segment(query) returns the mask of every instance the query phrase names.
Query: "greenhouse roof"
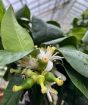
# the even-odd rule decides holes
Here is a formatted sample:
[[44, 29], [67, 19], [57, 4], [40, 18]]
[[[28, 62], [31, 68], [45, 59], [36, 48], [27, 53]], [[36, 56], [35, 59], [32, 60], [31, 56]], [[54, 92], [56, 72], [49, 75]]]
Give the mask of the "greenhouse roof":
[[10, 4], [12, 4], [15, 11], [17, 11], [25, 5], [25, 4], [30, 8], [32, 15], [38, 16], [40, 18], [46, 21], [51, 20], [55, 20], [59, 22], [64, 30], [67, 30], [69, 26], [71, 26], [72, 19], [75, 17], [79, 17], [82, 12], [88, 8], [88, 0], [3, 0], [4, 5], [6, 9], [7, 9]]

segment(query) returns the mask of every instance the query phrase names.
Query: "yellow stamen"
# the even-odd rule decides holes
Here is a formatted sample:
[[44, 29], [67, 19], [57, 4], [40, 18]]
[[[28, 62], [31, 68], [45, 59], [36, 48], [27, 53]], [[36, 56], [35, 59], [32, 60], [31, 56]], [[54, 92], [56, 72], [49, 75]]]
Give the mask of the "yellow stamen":
[[47, 52], [50, 52], [52, 55], [56, 49], [57, 48], [53, 47], [48, 46], [47, 48]]
[[56, 78], [55, 81], [56, 82], [58, 86], [62, 86], [64, 82], [65, 81], [58, 79], [60, 78]]

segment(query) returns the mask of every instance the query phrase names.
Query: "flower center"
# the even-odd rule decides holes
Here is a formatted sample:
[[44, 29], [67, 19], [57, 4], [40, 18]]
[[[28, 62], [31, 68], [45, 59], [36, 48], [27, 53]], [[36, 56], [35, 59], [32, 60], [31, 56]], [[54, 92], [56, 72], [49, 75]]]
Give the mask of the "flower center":
[[46, 63], [47, 63], [49, 59], [47, 58], [49, 57], [43, 57], [42, 60]]

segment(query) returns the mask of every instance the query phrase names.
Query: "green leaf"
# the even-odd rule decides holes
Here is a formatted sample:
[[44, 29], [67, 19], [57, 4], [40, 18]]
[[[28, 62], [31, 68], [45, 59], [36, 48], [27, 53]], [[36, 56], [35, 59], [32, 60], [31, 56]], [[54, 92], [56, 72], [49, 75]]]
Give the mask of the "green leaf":
[[60, 28], [61, 27], [59, 23], [53, 20], [47, 21], [48, 24], [51, 24], [56, 26]]
[[78, 24], [77, 23], [79, 19], [78, 18], [74, 18], [72, 22], [72, 26], [74, 27], [78, 27]]
[[0, 50], [3, 50], [3, 44], [2, 46], [1, 36], [0, 38]]
[[66, 63], [65, 64], [65, 68], [68, 75], [71, 80], [76, 87], [88, 98], [88, 78], [83, 77], [83, 76], [78, 73], [70, 66]]
[[84, 19], [88, 19], [88, 9], [86, 9], [82, 14], [82, 16]]
[[26, 4], [25, 6], [16, 12], [16, 17], [19, 24], [23, 27], [29, 30], [30, 26], [29, 27], [31, 13], [30, 10]]
[[22, 58], [28, 54], [32, 52], [31, 51], [19, 52], [11, 52], [3, 50], [0, 50], [0, 64], [1, 66], [4, 65], [11, 63], [18, 60]]
[[52, 45], [59, 44], [61, 46], [68, 45], [72, 45], [76, 46], [77, 45], [77, 41], [75, 37], [73, 36], [68, 36], [66, 37], [60, 38], [50, 41], [43, 43], [46, 45]]
[[55, 39], [59, 38], [64, 36], [62, 31], [60, 31], [62, 30], [57, 27], [53, 25], [45, 23], [45, 22], [40, 19], [36, 18], [37, 17], [32, 17], [32, 36], [34, 40], [35, 43], [38, 44], [49, 41]]
[[69, 33], [70, 36], [75, 36], [78, 40], [79, 41], [80, 41], [82, 37], [83, 37], [87, 30], [86, 28], [80, 27], [76, 27], [72, 29]]
[[0, 24], [1, 26], [1, 22], [4, 14], [4, 7], [2, 1], [3, 0], [0, 0]]
[[22, 19], [17, 19], [18, 23], [24, 28], [26, 28], [29, 32], [30, 30], [30, 26], [29, 25], [30, 21], [28, 19], [20, 18]]
[[8, 10], [6, 12], [3, 18], [1, 25], [1, 36], [4, 49], [11, 51], [27, 51], [33, 49], [34, 45], [32, 40], [28, 32], [18, 24], [13, 11], [12, 7], [10, 6]]
[[13, 93], [12, 91], [12, 87], [15, 85], [19, 85], [22, 81], [22, 78], [18, 76], [13, 76], [10, 80], [10, 81], [7, 88], [4, 93], [4, 97], [1, 104], [0, 105], [19, 105], [19, 101], [21, 97], [22, 93], [23, 92], [17, 92]]
[[68, 63], [78, 72], [82, 75], [88, 78], [88, 55], [82, 52], [78, 51], [75, 47], [71, 46], [70, 47], [68, 46], [63, 46], [65, 47], [61, 47], [59, 50], [62, 54]]
[[81, 96], [83, 97], [76, 98], [75, 103], [75, 105], [88, 105], [88, 98]]
[[[1, 35], [1, 25], [2, 19], [4, 15], [5, 9], [4, 11], [4, 7], [2, 1], [3, 0], [0, 0], [0, 37]], [[0, 42], [0, 48], [1, 46], [1, 40]]]
[[25, 6], [18, 11], [17, 10], [16, 15], [17, 19], [23, 18], [27, 18], [30, 19], [31, 12], [30, 11], [30, 10], [26, 4]]
[[82, 40], [83, 43], [88, 44], [88, 30], [83, 37]]
[[[28, 92], [29, 93], [30, 103], [32, 105], [48, 105], [44, 103], [44, 96], [41, 92], [41, 90], [39, 86], [38, 85], [34, 85]], [[37, 96], [38, 94], [38, 98]], [[37, 97], [37, 98], [36, 99], [36, 97]]]

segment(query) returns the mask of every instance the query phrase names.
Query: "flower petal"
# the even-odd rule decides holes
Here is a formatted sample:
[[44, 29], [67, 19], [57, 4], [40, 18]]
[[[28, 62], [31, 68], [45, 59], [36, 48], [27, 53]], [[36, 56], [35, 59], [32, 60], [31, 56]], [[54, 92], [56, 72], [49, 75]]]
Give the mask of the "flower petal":
[[61, 73], [59, 71], [55, 70], [54, 73], [57, 77], [63, 79], [61, 80], [66, 81], [66, 77]]
[[65, 57], [57, 56], [53, 55], [50, 59], [51, 60], [63, 60], [61, 59]]
[[53, 62], [49, 60], [47, 65], [45, 69], [45, 71], [50, 71], [53, 67]]
[[40, 59], [42, 59], [46, 54], [44, 51], [40, 50], [40, 52], [37, 57]]
[[52, 97], [49, 91], [47, 93], [48, 100], [51, 102], [52, 102]]

